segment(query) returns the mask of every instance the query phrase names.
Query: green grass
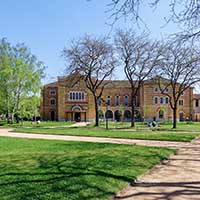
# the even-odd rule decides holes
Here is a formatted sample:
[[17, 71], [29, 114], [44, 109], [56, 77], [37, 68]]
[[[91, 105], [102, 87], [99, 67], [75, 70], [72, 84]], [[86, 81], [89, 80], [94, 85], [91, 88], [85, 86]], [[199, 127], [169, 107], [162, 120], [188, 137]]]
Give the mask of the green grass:
[[85, 199], [90, 200], [107, 199], [121, 189], [131, 181], [151, 168], [162, 160], [167, 158], [170, 154], [176, 151], [162, 148], [147, 147], [124, 145], [75, 142], [53, 141], [44, 140], [22, 139], [9, 138], [5, 137], [0, 137], [0, 144], [1, 148], [0, 155], [0, 194], [1, 200], [33, 200], [37, 199], [46, 200], [53, 200], [57, 199], [68, 200], [80, 200]]
[[49, 134], [66, 135], [83, 136], [104, 137], [121, 138], [136, 139], [153, 140], [157, 140], [178, 141], [182, 141], [186, 142], [190, 141], [199, 135], [200, 135], [200, 133], [185, 132], [177, 131], [157, 131], [155, 130], [153, 131], [149, 129], [147, 130], [123, 130], [119, 129], [117, 130], [113, 129], [109, 130], [106, 130], [102, 128], [87, 127], [73, 128], [68, 127], [66, 128], [53, 128], [55, 129], [49, 128], [18, 128], [13, 131], [19, 132], [32, 133]]
[[59, 127], [72, 125], [74, 123], [72, 122], [64, 122], [48, 121], [43, 121], [39, 124], [32, 123], [31, 121], [24, 121], [23, 124], [21, 122], [17, 124], [17, 123], [12, 124], [8, 124], [4, 121], [3, 123], [2, 121], [2, 126], [0, 127], [5, 128], [10, 128], [15, 127], [13, 128], [20, 127], [51, 127], [55, 126]]
[[[200, 122], [177, 122], [177, 126], [176, 130], [172, 130], [175, 131], [191, 131], [196, 132], [194, 131], [200, 132]], [[130, 122], [109, 122], [109, 128], [114, 129], [121, 129], [125, 128], [130, 129]], [[151, 128], [154, 129], [171, 131], [172, 129], [172, 122], [166, 122], [162, 121], [164, 122], [157, 122], [157, 124], [160, 125], [155, 128]], [[145, 130], [149, 129], [146, 124], [148, 123], [144, 122], [136, 122], [135, 125], [137, 130]], [[105, 122], [100, 122], [100, 127], [105, 128], [106, 125]], [[95, 125], [93, 124], [89, 125], [91, 126]]]

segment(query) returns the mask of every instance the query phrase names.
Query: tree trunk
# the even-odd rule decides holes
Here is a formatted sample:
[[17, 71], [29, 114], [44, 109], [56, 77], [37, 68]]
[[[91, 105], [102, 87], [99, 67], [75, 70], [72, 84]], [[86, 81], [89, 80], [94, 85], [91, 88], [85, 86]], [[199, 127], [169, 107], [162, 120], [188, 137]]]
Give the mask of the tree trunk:
[[173, 127], [171, 128], [176, 129], [177, 125], [177, 118], [176, 120], [177, 116], [177, 108], [178, 107], [174, 106], [173, 111]]
[[14, 113], [11, 113], [11, 121], [13, 125], [14, 123]]
[[95, 126], [99, 126], [99, 118], [98, 105], [96, 96], [94, 96], [95, 108]]
[[16, 122], [18, 125], [19, 121], [19, 116], [17, 112], [16, 117]]
[[135, 127], [135, 105], [134, 96], [132, 96], [131, 101], [132, 102], [131, 105], [131, 112], [132, 110], [131, 114], [132, 112], [131, 119], [131, 127]]

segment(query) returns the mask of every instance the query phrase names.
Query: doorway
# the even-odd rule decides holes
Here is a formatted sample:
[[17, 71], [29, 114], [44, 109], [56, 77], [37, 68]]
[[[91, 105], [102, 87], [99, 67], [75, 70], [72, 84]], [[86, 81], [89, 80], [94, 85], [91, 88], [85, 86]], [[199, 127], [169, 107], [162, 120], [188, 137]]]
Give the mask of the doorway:
[[184, 114], [185, 113], [181, 112], [179, 114], [179, 121], [184, 121], [185, 119], [184, 118]]
[[74, 120], [77, 122], [80, 122], [81, 120], [81, 113], [80, 112], [76, 112], [74, 116]]
[[55, 111], [51, 111], [50, 116], [51, 114], [51, 121], [55, 121]]

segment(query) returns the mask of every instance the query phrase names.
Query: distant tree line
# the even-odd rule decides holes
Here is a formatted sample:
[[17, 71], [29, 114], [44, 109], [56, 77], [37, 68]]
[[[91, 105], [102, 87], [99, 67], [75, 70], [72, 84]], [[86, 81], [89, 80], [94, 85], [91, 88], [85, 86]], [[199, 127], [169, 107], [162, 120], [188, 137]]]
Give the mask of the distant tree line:
[[6, 118], [8, 123], [14, 123], [15, 119], [18, 123], [20, 119], [26, 118], [30, 119], [33, 115], [34, 116], [38, 115], [38, 109], [40, 102], [40, 97], [41, 80], [44, 75], [44, 67], [43, 63], [37, 60], [37, 59], [24, 44], [20, 44], [12, 45], [4, 38], [0, 40], [0, 115], [2, 119]]

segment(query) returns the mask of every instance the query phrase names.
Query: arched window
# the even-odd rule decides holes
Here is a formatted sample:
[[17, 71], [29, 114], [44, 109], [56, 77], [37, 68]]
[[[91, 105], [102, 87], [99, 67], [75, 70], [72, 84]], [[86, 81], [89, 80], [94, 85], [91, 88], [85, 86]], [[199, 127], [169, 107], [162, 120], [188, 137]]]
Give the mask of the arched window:
[[50, 99], [50, 105], [54, 106], [55, 104], [56, 106], [56, 100], [54, 99]]
[[72, 91], [68, 93], [69, 95], [69, 100], [72, 101], [85, 101], [85, 93], [80, 91]]
[[74, 110], [72, 111], [77, 110], [83, 110], [81, 106], [77, 105], [73, 106], [72, 106], [71, 110]]
[[119, 96], [115, 96], [115, 106], [119, 106], [120, 104], [120, 97]]
[[121, 111], [117, 110], [116, 110], [114, 114], [115, 116], [115, 120], [117, 121], [121, 121], [121, 115], [122, 117]]
[[141, 115], [139, 111], [137, 110], [135, 110], [135, 119], [136, 121], [140, 121], [141, 119]]
[[107, 96], [107, 102], [106, 100], [107, 105], [111, 105], [111, 97], [109, 96]]
[[50, 89], [50, 95], [56, 95], [56, 90], [54, 89]]
[[154, 90], [154, 92], [158, 92], [158, 87], [155, 87]]
[[168, 104], [169, 102], [169, 98], [167, 97], [165, 97], [165, 103]]
[[125, 110], [124, 115], [125, 122], [126, 121], [130, 121], [131, 119], [131, 112], [129, 110]]
[[129, 102], [129, 98], [128, 95], [125, 95], [124, 98], [124, 105], [127, 106], [128, 106]]
[[105, 114], [105, 117], [108, 119], [113, 119], [113, 112], [111, 110], [107, 110]]
[[102, 110], [99, 110], [99, 117], [100, 119], [104, 119], [104, 114]]
[[179, 121], [184, 121], [185, 120], [184, 113], [185, 112], [180, 112], [179, 115]]
[[163, 104], [163, 97], [160, 97], [160, 104]]
[[164, 117], [164, 112], [165, 111], [161, 110], [159, 112], [159, 119], [163, 119]]
[[158, 97], [154, 97], [154, 104], [158, 104]]
[[98, 97], [97, 102], [100, 107], [101, 105], [101, 99], [102, 98]]

